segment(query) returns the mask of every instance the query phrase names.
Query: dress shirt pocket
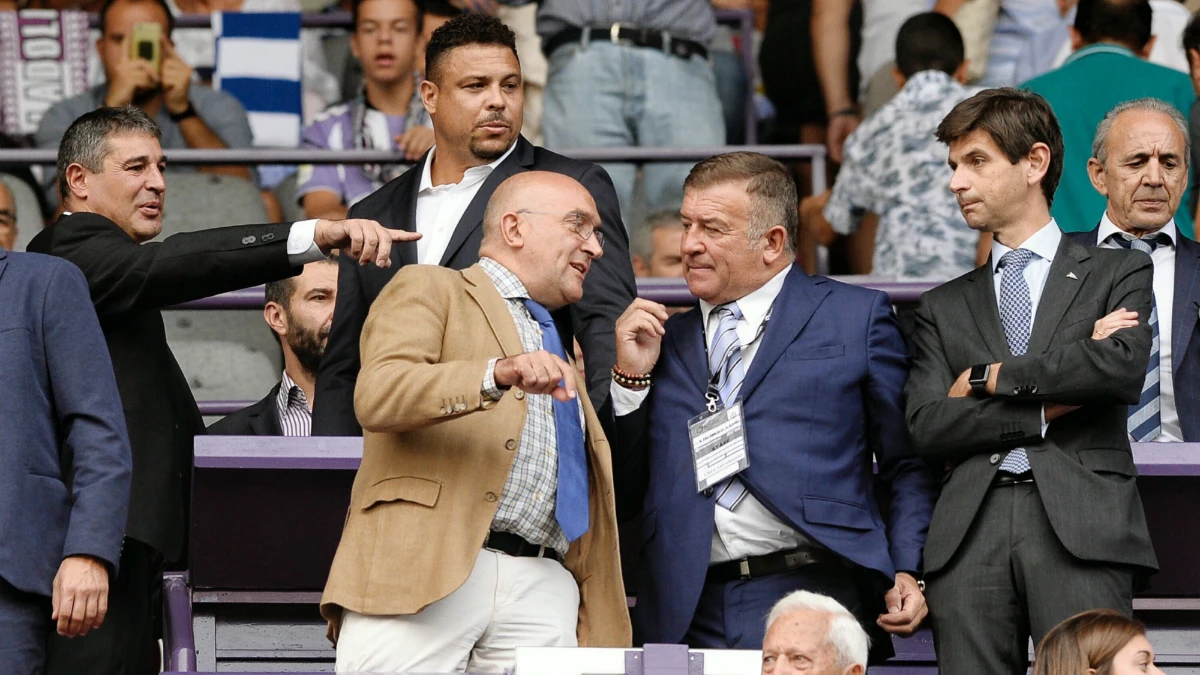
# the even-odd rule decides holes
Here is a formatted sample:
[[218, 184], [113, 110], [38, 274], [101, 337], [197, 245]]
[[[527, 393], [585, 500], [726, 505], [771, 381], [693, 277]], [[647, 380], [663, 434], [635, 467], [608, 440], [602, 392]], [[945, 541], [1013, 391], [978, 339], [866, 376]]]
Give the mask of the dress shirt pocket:
[[408, 502], [432, 508], [437, 503], [442, 486], [442, 482], [415, 476], [397, 476], [385, 478], [377, 482], [366, 490], [362, 511], [368, 511], [381, 504], [397, 502]]
[[811, 346], [800, 344], [788, 348], [785, 353], [788, 360], [814, 360], [834, 358], [842, 356], [846, 353], [844, 344], [832, 345], [823, 345]]
[[821, 524], [856, 530], [867, 531], [875, 529], [875, 523], [868, 510], [863, 506], [842, 501], [815, 497], [805, 497], [803, 501], [804, 519], [811, 523]]

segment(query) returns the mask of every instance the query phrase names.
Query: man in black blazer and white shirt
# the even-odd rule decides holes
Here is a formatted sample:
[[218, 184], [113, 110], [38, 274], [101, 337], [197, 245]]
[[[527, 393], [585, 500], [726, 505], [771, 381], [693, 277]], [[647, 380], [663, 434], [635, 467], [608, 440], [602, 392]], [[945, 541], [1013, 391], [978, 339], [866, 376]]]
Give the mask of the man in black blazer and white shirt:
[[[318, 376], [313, 426], [313, 435], [361, 435], [352, 400], [359, 367], [359, 336], [372, 303], [400, 266], [417, 263], [464, 269], [478, 262], [484, 210], [494, 190], [508, 177], [524, 171], [549, 171], [567, 175], [584, 185], [596, 203], [605, 235], [605, 254], [594, 263], [585, 281], [583, 299], [553, 314], [556, 322], [571, 329], [581, 346], [586, 363], [589, 395], [597, 407], [608, 397], [610, 370], [615, 360], [614, 323], [633, 299], [636, 289], [617, 197], [607, 173], [600, 166], [567, 158], [532, 145], [519, 135], [523, 114], [522, 75], [512, 32], [496, 18], [477, 14], [456, 17], [435, 31], [426, 49], [427, 79], [421, 83], [421, 95], [434, 123], [435, 145], [416, 166], [355, 205], [350, 216], [371, 218], [390, 228], [423, 233], [417, 244], [398, 243], [394, 253], [398, 264], [390, 269], [365, 269], [343, 260], [340, 264], [338, 300], [329, 341]], [[549, 214], [541, 214], [546, 226], [558, 226]]]
[[311, 220], [288, 224], [248, 225], [177, 234], [160, 243], [146, 243], [161, 232], [165, 190], [162, 171], [165, 166], [158, 125], [139, 109], [101, 108], [78, 118], [63, 136], [58, 155], [58, 183], [65, 215], [33, 239], [28, 250], [63, 257], [82, 269], [111, 355], [133, 455], [132, 495], [119, 576], [111, 587], [108, 618], [102, 628], [72, 641], [57, 639], [50, 643], [48, 673], [72, 675], [157, 672], [161, 577], [165, 562], [181, 560], [186, 540], [187, 488], [190, 478], [193, 437], [203, 432], [201, 417], [186, 380], [167, 345], [160, 308], [295, 275], [305, 263], [319, 259], [337, 247], [360, 264], [390, 265], [391, 242], [416, 239], [419, 235], [384, 229], [376, 222]]

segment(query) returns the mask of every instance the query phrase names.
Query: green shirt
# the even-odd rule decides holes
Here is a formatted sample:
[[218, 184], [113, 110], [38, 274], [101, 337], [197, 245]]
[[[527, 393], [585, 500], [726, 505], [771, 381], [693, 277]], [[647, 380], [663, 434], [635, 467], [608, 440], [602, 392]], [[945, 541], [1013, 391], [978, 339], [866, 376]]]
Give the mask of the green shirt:
[[[1107, 112], [1122, 102], [1145, 97], [1155, 97], [1173, 105], [1186, 117], [1195, 98], [1189, 75], [1142, 60], [1128, 49], [1113, 44], [1096, 44], [1078, 50], [1059, 68], [1028, 81], [1023, 86], [1047, 99], [1059, 121], [1064, 136], [1065, 160], [1062, 178], [1051, 208], [1052, 215], [1065, 232], [1087, 231], [1096, 227], [1106, 208], [1106, 199], [1094, 189], [1088, 176], [1087, 167], [1096, 128]], [[1188, 211], [1190, 185], [1182, 197], [1175, 220], [1180, 230], [1188, 237], [1194, 237], [1192, 215]]]

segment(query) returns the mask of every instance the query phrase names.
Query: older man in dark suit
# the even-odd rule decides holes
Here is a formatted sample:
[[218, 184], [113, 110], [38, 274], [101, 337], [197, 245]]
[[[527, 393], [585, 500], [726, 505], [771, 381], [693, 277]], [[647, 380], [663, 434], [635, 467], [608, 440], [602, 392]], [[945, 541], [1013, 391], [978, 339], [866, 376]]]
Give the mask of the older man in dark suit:
[[63, 261], [35, 254], [9, 253], [0, 248], [0, 371], [4, 385], [0, 390], [0, 507], [0, 671], [8, 675], [32, 675], [44, 671], [47, 641], [56, 621], [58, 634], [67, 637], [86, 634], [104, 623], [108, 607], [108, 587], [117, 572], [129, 499], [131, 460], [128, 438], [102, 330], [88, 301], [86, 284], [78, 269]]
[[[925, 294], [915, 315], [914, 363], [906, 389], [908, 422], [915, 451], [947, 465], [925, 546], [924, 570], [939, 665], [942, 673], [981, 675], [1026, 673], [1029, 637], [1038, 642], [1058, 621], [1084, 610], [1103, 606], [1131, 614], [1134, 575], [1158, 569], [1136, 484], [1136, 472], [1125, 427], [1127, 406], [1138, 403], [1150, 348], [1151, 265], [1145, 256], [1081, 247], [1063, 236], [1048, 210], [1062, 170], [1062, 134], [1047, 102], [1036, 94], [1007, 88], [983, 91], [956, 106], [938, 128], [938, 138], [949, 145], [951, 188], [970, 227], [995, 235], [989, 263]], [[1113, 313], [1125, 323], [1096, 322]]]
[[66, 215], [31, 241], [30, 251], [53, 254], [71, 261], [83, 271], [106, 339], [129, 432], [134, 464], [130, 514], [121, 559], [122, 573], [112, 591], [110, 603], [114, 620], [82, 640], [51, 643], [49, 666], [50, 673], [144, 673], [157, 667], [156, 641], [161, 605], [156, 601], [164, 562], [180, 559], [186, 536], [187, 491], [194, 435], [204, 432], [201, 417], [186, 381], [167, 344], [160, 308], [293, 275], [304, 265], [339, 247], [361, 264], [389, 265], [392, 242], [414, 239], [420, 235], [385, 229], [371, 220], [304, 221], [292, 224], [246, 225], [173, 235], [160, 243], [146, 243], [161, 232], [165, 187], [162, 174], [165, 162], [156, 123], [137, 108], [101, 108], [77, 119], [64, 136], [58, 152], [58, 183]]
[[359, 338], [372, 303], [401, 265], [423, 263], [463, 270], [478, 262], [484, 212], [492, 193], [508, 176], [527, 171], [548, 171], [563, 174], [580, 182], [593, 197], [606, 232], [606, 254], [596, 261], [586, 279], [583, 299], [554, 313], [555, 321], [577, 337], [587, 364], [589, 394], [598, 407], [608, 396], [608, 370], [614, 362], [613, 323], [637, 292], [613, 182], [600, 166], [563, 157], [531, 144], [520, 136], [523, 114], [521, 69], [512, 31], [492, 16], [466, 15], [452, 19], [434, 33], [426, 49], [427, 79], [421, 83], [421, 95], [434, 123], [435, 147], [412, 169], [355, 205], [349, 215], [375, 219], [391, 229], [422, 233], [425, 237], [417, 244], [398, 244], [394, 255], [400, 264], [390, 269], [366, 269], [341, 260], [337, 305], [329, 340], [318, 377], [313, 435], [361, 435], [352, 399], [360, 365]]
[[1145, 442], [1200, 442], [1200, 244], [1179, 232], [1173, 216], [1181, 201], [1188, 181], [1190, 155], [1187, 122], [1175, 107], [1158, 99], [1139, 99], [1118, 105], [1107, 114], [1097, 129], [1089, 171], [1093, 185], [1108, 201], [1097, 229], [1067, 235], [1080, 245], [1139, 250], [1152, 257], [1155, 308], [1149, 321], [1154, 338], [1141, 398], [1130, 410], [1127, 428], [1133, 440]]

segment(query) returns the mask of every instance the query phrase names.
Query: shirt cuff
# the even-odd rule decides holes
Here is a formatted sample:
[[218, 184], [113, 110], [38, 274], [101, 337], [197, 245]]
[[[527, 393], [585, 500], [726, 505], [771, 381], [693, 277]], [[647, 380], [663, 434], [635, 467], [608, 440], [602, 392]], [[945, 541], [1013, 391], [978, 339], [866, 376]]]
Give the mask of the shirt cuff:
[[649, 388], [638, 390], [632, 390], [622, 386], [613, 380], [610, 387], [610, 395], [612, 400], [614, 415], [618, 417], [630, 414], [638, 410], [645, 401], [649, 393]]
[[290, 229], [287, 244], [287, 250], [289, 265], [293, 267], [300, 267], [308, 263], [327, 258], [315, 243], [315, 226], [319, 219], [310, 219], [293, 223]]
[[1041, 422], [1041, 434], [1042, 438], [1045, 438], [1048, 427], [1048, 423], [1046, 420], [1045, 404], [1041, 408], [1040, 416]]
[[498, 401], [502, 398], [504, 392], [497, 387], [494, 378], [494, 370], [499, 358], [492, 358], [488, 362], [481, 388], [481, 395], [484, 400], [493, 402]]

